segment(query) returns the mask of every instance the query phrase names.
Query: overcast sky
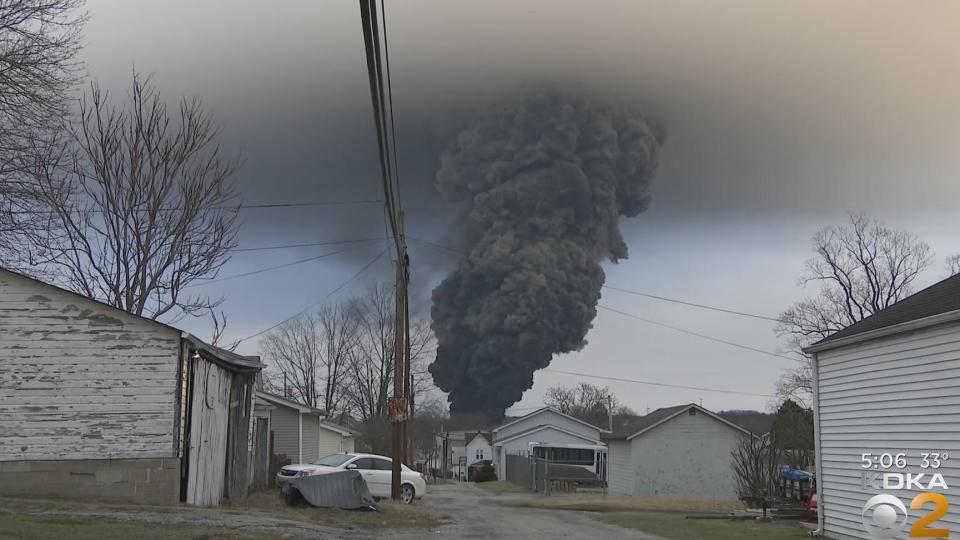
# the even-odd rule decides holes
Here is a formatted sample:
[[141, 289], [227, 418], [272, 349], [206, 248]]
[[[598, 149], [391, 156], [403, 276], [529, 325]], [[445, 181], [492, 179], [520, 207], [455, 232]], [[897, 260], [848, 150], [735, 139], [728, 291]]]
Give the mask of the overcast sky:
[[[844, 220], [846, 211], [863, 211], [895, 228], [907, 228], [931, 244], [937, 257], [921, 286], [944, 277], [943, 257], [960, 251], [960, 180], [960, 62], [955, 43], [960, 31], [960, 5], [954, 2], [665, 2], [451, 1], [403, 0], [386, 4], [402, 195], [410, 234], [441, 242], [450, 240], [452, 209], [430, 192], [438, 150], [464, 118], [536, 84], [553, 83], [576, 87], [600, 99], [630, 103], [666, 124], [667, 137], [648, 212], [622, 223], [632, 256], [618, 265], [605, 264], [609, 285], [771, 316], [808, 293], [796, 285], [817, 228]], [[90, 1], [84, 56], [90, 76], [120, 96], [127, 90], [133, 67], [151, 75], [166, 98], [199, 96], [223, 127], [222, 147], [245, 158], [237, 181], [246, 203], [363, 200], [381, 195], [358, 9], [355, 1]], [[583, 351], [554, 358], [551, 369], [769, 394], [789, 361], [712, 342], [600, 310]], [[224, 294], [229, 338], [246, 337], [310, 305], [363, 266], [385, 245], [369, 243], [342, 254], [272, 272], [204, 286], [211, 294]], [[359, 205], [245, 211], [240, 247], [365, 238], [384, 234], [381, 206]], [[606, 290], [600, 303], [654, 320], [769, 351], [783, 351], [769, 322], [706, 311]], [[700, 400], [710, 409], [768, 408], [769, 398], [593, 381], [608, 385], [621, 400], [638, 411]], [[415, 243], [410, 247], [419, 308], [426, 314], [430, 290], [453, 264], [448, 255]], [[339, 249], [327, 247], [237, 253], [221, 274], [228, 276]], [[539, 405], [549, 385], [577, 383], [578, 377], [542, 371], [514, 411]], [[393, 275], [389, 259], [384, 257], [335, 299]], [[183, 321], [179, 326], [207, 337], [210, 329], [204, 321]], [[245, 342], [238, 351], [257, 355], [256, 339]]]

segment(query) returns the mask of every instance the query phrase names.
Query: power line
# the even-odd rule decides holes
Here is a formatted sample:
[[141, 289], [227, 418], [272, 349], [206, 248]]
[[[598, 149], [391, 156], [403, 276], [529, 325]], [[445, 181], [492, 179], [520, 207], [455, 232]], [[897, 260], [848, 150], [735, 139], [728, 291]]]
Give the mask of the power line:
[[246, 248], [238, 248], [231, 250], [234, 252], [247, 252], [295, 248], [335, 245], [379, 241], [385, 238], [370, 238], [343, 240], [327, 241], [269, 246], [262, 246]]
[[547, 368], [542, 371], [583, 377], [618, 382], [623, 382], [662, 387], [676, 388], [720, 393], [764, 397], [777, 397], [773, 395], [757, 393], [737, 391], [723, 389], [682, 385], [618, 377], [614, 377], [597, 375]]
[[206, 285], [245, 277], [301, 264], [312, 261], [349, 251], [355, 248], [348, 248], [326, 253], [311, 257], [269, 267], [259, 269], [221, 278], [215, 278], [192, 284], [183, 287], [188, 288]]
[[694, 307], [726, 313], [770, 321], [779, 322], [777, 318], [760, 315], [729, 309], [675, 299], [632, 290], [622, 288], [604, 284], [603, 288], [654, 299]]
[[712, 341], [755, 352], [793, 361], [797, 361], [798, 359], [746, 345], [745, 345], [703, 334], [643, 317], [598, 304], [599, 308], [650, 324], [666, 328]]
[[[608, 289], [636, 295], [698, 308], [738, 315], [770, 321], [779, 322], [779, 319], [735, 310], [702, 304], [636, 291], [608, 285], [603, 285], [602, 288]], [[468, 253], [433, 242], [410, 236], [408, 236], [409, 239], [445, 251], [467, 257]], [[522, 265], [520, 266], [532, 270], [536, 270]]]
[[236, 342], [238, 344], [263, 334], [278, 327], [283, 324], [302, 315], [311, 309], [325, 301], [341, 290], [358, 277], [384, 255], [388, 249], [384, 249], [346, 280], [330, 291], [321, 298], [300, 311], [267, 328], [250, 335], [241, 339]]
[[[228, 205], [214, 206], [207, 208], [214, 210], [270, 209], [279, 208], [328, 206], [378, 204], [384, 201], [380, 199], [356, 199], [352, 200], [315, 201], [291, 203], [267, 203]], [[12, 214], [54, 214], [59, 212], [56, 210], [20, 210], [8, 212]], [[155, 209], [145, 208], [133, 210], [141, 212], [158, 211], [171, 211], [185, 208], [181, 206], [170, 206]], [[95, 208], [79, 210], [82, 212], [97, 213], [102, 213], [106, 210]]]

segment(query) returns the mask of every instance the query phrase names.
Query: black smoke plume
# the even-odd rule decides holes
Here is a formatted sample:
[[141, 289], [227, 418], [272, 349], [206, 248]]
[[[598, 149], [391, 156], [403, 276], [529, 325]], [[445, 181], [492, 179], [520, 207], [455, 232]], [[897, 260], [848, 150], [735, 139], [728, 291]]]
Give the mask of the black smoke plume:
[[438, 344], [437, 358], [429, 368], [438, 387], [449, 393], [452, 414], [483, 414], [495, 421], [533, 385], [533, 372], [548, 366], [554, 354], [576, 351], [585, 345], [605, 276], [600, 264], [606, 257], [615, 262], [629, 255], [619, 227], [619, 216], [635, 216], [648, 206], [648, 185], [655, 171], [664, 134], [660, 126], [629, 109], [597, 104], [558, 89], [530, 95], [519, 103], [499, 110], [460, 133], [453, 144], [442, 154], [435, 184], [444, 197], [463, 204], [462, 257], [457, 267], [433, 292], [432, 321]]

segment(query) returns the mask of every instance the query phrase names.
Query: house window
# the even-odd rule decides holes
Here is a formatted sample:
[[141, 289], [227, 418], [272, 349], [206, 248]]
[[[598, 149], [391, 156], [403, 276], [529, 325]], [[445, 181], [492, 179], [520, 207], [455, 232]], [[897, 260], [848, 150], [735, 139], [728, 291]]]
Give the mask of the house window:
[[695, 416], [696, 414], [696, 409], [692, 408], [688, 410], [688, 415], [691, 416]]
[[482, 461], [484, 458], [484, 453], [482, 449], [478, 449], [477, 451], [476, 449], [476, 461]]

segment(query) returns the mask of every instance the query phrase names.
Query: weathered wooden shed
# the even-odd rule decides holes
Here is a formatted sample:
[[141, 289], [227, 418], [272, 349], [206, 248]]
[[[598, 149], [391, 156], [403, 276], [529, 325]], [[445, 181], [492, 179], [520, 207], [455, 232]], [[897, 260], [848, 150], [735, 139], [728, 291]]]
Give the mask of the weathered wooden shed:
[[[897, 522], [882, 530], [886, 538], [908, 539], [919, 517], [935, 515], [933, 503], [922, 509], [910, 509], [913, 498], [926, 491], [947, 495], [951, 506], [928, 528], [960, 531], [960, 508], [955, 497], [960, 494], [960, 371], [960, 275], [955, 275], [906, 298], [837, 332], [804, 350], [813, 357], [814, 423], [819, 512], [818, 532], [827, 538], [841, 539], [878, 537], [869, 529], [876, 504], [866, 505], [876, 495], [886, 494], [900, 501], [906, 512], [897, 512]], [[898, 487], [894, 480], [887, 487], [877, 480], [883, 474], [920, 476], [921, 480]], [[942, 475], [950, 488], [926, 485], [935, 473]], [[884, 504], [893, 511], [894, 505]]]
[[250, 430], [255, 376], [262, 367], [258, 358], [242, 356], [217, 348], [170, 326], [137, 316], [67, 290], [0, 268], [0, 493], [120, 498], [155, 503], [184, 502], [201, 505], [217, 505], [224, 497], [236, 499], [246, 496]]

